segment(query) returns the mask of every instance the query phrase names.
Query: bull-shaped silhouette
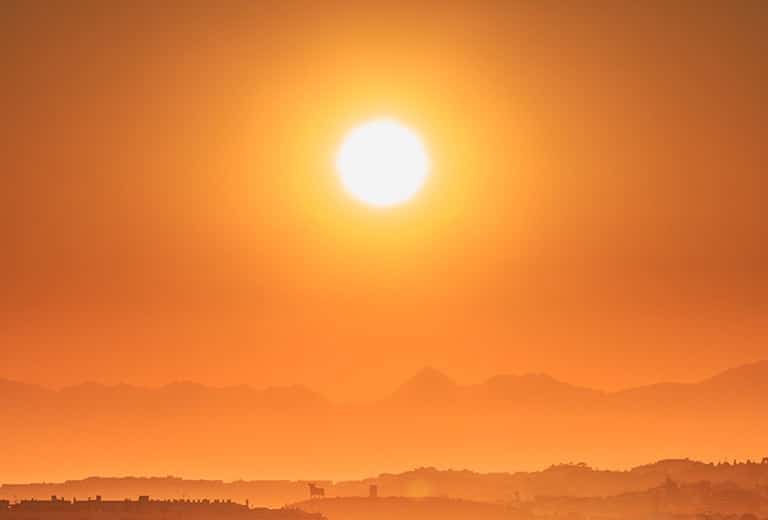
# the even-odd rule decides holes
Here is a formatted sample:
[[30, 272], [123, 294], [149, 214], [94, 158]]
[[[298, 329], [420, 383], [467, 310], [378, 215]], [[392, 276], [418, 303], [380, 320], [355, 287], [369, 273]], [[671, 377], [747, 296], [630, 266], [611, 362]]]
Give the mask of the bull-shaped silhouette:
[[317, 486], [313, 483], [308, 483], [309, 488], [310, 498], [319, 497], [324, 497], [325, 495], [325, 489]]

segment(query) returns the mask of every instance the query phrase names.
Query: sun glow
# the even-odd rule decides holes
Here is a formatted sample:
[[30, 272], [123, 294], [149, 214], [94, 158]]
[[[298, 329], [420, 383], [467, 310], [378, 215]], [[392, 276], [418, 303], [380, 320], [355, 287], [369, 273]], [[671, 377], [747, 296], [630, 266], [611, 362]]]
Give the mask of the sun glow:
[[429, 161], [424, 145], [418, 135], [395, 120], [389, 119], [375, 119], [355, 128], [346, 135], [337, 157], [336, 165], [343, 185], [346, 191], [357, 199], [372, 206], [385, 207], [402, 203], [412, 198], [424, 186], [429, 170]]

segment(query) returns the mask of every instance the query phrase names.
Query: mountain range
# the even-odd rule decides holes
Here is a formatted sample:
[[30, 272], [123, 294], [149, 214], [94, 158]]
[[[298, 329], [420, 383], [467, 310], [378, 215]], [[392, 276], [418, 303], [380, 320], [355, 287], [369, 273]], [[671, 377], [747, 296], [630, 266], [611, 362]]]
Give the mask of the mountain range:
[[35, 481], [45, 479], [67, 479], [100, 474], [172, 474], [200, 477], [292, 479], [322, 476], [338, 479], [353, 478], [368, 470], [399, 471], [416, 466], [470, 467], [489, 472], [540, 468], [554, 461], [588, 460], [600, 466], [629, 467], [648, 459], [692, 457], [709, 461], [765, 457], [765, 433], [768, 429], [768, 360], [734, 368], [694, 384], [665, 383], [611, 392], [570, 385], [542, 374], [498, 375], [478, 384], [461, 385], [433, 368], [425, 368], [380, 400], [350, 405], [331, 402], [320, 394], [300, 385], [259, 389], [244, 385], [216, 388], [184, 381], [155, 388], [87, 383], [57, 390], [0, 379], [0, 448], [5, 453], [0, 468], [0, 481]]
[[[426, 367], [398, 387], [388, 396], [372, 405], [448, 406], [471, 403], [516, 405], [564, 408], [602, 405], [632, 407], [705, 404], [730, 399], [732, 406], [759, 404], [768, 396], [768, 359], [730, 369], [696, 383], [660, 383], [610, 392], [565, 383], [545, 374], [496, 375], [479, 384], [462, 386], [446, 375], [431, 367]], [[245, 385], [213, 387], [187, 381], [177, 382], [154, 388], [126, 385], [107, 385], [89, 382], [56, 390], [6, 379], [0, 379], [0, 403], [4, 409], [51, 404], [76, 406], [80, 405], [155, 408], [167, 406], [175, 408], [211, 406], [240, 409], [244, 408], [282, 410], [334, 406], [324, 396], [302, 385], [260, 388]]]

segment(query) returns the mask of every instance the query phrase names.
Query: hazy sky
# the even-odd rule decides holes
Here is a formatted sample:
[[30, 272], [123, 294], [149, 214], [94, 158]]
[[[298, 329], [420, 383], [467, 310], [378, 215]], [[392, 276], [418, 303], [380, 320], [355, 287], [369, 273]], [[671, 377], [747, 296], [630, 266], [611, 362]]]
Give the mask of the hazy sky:
[[[765, 55], [768, 2], [746, 2], [434, 2], [169, 2], [5, 1], [0, 8], [0, 104], [0, 377], [58, 386], [87, 380], [154, 384], [187, 378], [215, 385], [303, 383], [341, 400], [382, 394], [423, 365], [431, 364], [466, 383], [497, 373], [541, 371], [574, 383], [613, 388], [662, 380], [692, 380], [740, 363], [768, 357], [768, 68]], [[434, 167], [426, 189], [410, 204], [381, 212], [361, 205], [344, 195], [332, 166], [343, 133], [356, 124], [379, 115], [395, 116], [424, 136]]]

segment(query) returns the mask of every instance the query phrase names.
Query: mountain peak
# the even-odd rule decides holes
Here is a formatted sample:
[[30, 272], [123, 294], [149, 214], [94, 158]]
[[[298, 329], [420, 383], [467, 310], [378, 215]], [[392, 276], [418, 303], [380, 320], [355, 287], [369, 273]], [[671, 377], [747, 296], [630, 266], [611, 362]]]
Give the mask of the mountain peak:
[[430, 366], [425, 366], [415, 375], [402, 384], [395, 392], [393, 397], [398, 400], [413, 400], [425, 402], [434, 402], [454, 398], [459, 390], [459, 385], [449, 377], [443, 373]]

